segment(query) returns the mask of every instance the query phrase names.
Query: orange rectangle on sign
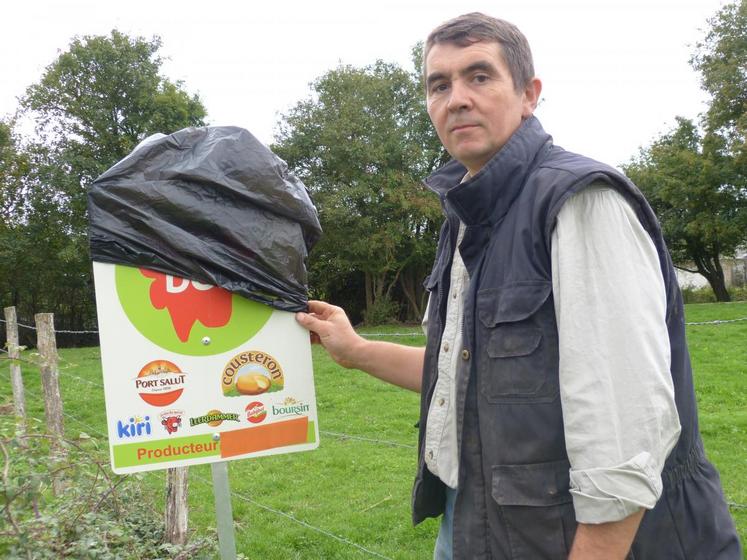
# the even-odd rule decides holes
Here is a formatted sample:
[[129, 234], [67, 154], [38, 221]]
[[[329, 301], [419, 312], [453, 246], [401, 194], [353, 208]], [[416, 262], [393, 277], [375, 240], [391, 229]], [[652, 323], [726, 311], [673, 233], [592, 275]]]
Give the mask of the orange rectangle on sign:
[[221, 457], [226, 458], [290, 445], [307, 443], [308, 417], [302, 417], [260, 426], [223, 432], [220, 435], [220, 445]]

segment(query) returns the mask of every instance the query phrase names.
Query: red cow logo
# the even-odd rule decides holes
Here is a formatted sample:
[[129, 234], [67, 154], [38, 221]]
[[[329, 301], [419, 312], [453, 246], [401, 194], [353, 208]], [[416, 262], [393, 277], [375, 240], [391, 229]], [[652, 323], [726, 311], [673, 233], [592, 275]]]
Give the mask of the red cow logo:
[[177, 336], [183, 342], [187, 342], [194, 323], [198, 321], [207, 327], [215, 328], [224, 326], [229, 322], [232, 312], [232, 294], [228, 291], [218, 287], [184, 279], [141, 268], [140, 271], [144, 276], [155, 279], [150, 288], [150, 301], [157, 310], [167, 308]]
[[168, 434], [174, 433], [178, 430], [181, 425], [181, 418], [177, 416], [168, 416], [163, 418], [161, 423], [165, 428]]

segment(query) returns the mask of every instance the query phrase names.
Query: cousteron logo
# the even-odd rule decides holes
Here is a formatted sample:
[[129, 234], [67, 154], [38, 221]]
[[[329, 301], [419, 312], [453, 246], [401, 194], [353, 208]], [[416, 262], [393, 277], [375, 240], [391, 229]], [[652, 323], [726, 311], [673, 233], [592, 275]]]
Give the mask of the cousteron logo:
[[284, 375], [280, 363], [271, 355], [264, 352], [249, 350], [233, 356], [223, 369], [222, 376], [222, 388], [224, 396], [258, 395], [267, 392], [271, 393], [282, 390], [284, 386]]
[[115, 265], [115, 281], [118, 298], [127, 317], [139, 333], [158, 346], [169, 351], [192, 356], [206, 356], [222, 353], [239, 346], [257, 333], [266, 324], [273, 312], [272, 308], [249, 300], [218, 287], [142, 268]]
[[154, 360], [143, 366], [134, 381], [134, 385], [140, 397], [147, 403], [153, 406], [167, 406], [174, 403], [183, 394], [186, 375], [175, 363], [165, 360]]

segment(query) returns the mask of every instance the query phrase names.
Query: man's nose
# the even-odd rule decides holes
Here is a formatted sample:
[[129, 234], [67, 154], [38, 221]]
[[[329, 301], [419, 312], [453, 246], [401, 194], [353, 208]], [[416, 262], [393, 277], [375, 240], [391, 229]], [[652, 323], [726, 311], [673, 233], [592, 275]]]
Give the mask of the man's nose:
[[469, 88], [460, 80], [455, 80], [452, 84], [448, 104], [448, 109], [451, 111], [458, 111], [470, 108], [472, 103]]

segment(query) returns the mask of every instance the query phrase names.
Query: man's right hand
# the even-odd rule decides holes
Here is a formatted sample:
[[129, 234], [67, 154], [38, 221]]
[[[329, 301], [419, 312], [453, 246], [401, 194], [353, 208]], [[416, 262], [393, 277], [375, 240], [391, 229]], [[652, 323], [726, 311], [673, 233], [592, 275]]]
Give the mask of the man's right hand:
[[312, 343], [319, 343], [325, 348], [335, 362], [346, 368], [358, 368], [356, 357], [362, 356], [362, 347], [367, 342], [355, 332], [344, 310], [341, 308], [322, 301], [310, 300], [308, 303], [309, 313], [300, 312], [296, 314], [296, 319], [299, 324], [310, 331]]
[[300, 312], [296, 314], [296, 321], [310, 332], [312, 342], [321, 344], [327, 351], [335, 362], [344, 367], [360, 369], [382, 380], [416, 392], [420, 392], [425, 348], [408, 346], [381, 341], [370, 341], [363, 338], [356, 333], [343, 309], [321, 301], [311, 300], [309, 304], [309, 313]]

